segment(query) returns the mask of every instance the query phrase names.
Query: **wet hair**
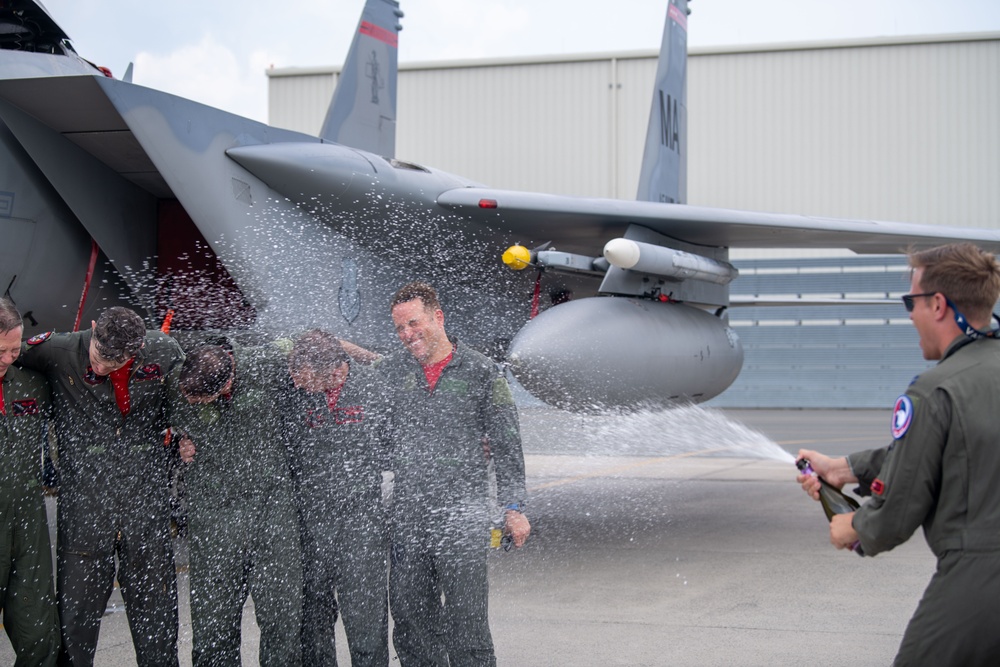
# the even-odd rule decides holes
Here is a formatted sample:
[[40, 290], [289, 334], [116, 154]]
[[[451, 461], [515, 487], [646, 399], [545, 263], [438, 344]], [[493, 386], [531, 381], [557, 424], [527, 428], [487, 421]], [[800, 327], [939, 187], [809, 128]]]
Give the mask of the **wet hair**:
[[957, 243], [909, 253], [909, 264], [914, 269], [924, 269], [919, 283], [923, 292], [940, 292], [953, 302], [956, 308], [971, 320], [988, 321], [1000, 295], [1000, 264], [992, 253], [984, 251], [972, 243]]
[[182, 367], [179, 379], [179, 388], [182, 394], [187, 397], [201, 397], [214, 396], [222, 390], [233, 375], [233, 363], [231, 355], [220, 345], [203, 345], [188, 353]]
[[23, 326], [22, 317], [13, 302], [9, 299], [5, 297], [0, 297], [0, 334], [5, 334]]
[[337, 337], [330, 333], [319, 329], [313, 329], [304, 333], [296, 339], [288, 357], [288, 368], [291, 373], [295, 373], [305, 368], [320, 372], [330, 371], [348, 362], [349, 357], [341, 345]]
[[132, 357], [141, 349], [144, 342], [146, 331], [145, 324], [140, 316], [133, 310], [123, 307], [111, 307], [104, 311], [97, 320], [94, 332], [94, 340], [97, 352], [100, 356], [109, 361], [120, 363]]
[[414, 281], [405, 285], [398, 290], [391, 301], [390, 310], [396, 306], [416, 299], [420, 299], [424, 305], [425, 309], [433, 311], [442, 309], [436, 290], [429, 284], [419, 281]]

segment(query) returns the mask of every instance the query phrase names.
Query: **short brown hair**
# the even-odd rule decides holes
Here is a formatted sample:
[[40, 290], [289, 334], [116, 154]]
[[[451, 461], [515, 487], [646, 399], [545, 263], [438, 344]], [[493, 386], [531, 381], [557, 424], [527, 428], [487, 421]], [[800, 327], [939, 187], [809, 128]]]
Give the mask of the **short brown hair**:
[[179, 380], [179, 389], [184, 396], [195, 397], [213, 396], [222, 390], [233, 374], [233, 359], [226, 349], [218, 345], [202, 345], [187, 355], [183, 364]]
[[313, 370], [322, 372], [332, 370], [348, 362], [349, 358], [340, 343], [339, 339], [331, 333], [317, 329], [313, 329], [304, 333], [296, 339], [288, 357], [288, 365], [290, 373], [295, 373], [307, 367]]
[[146, 331], [145, 324], [140, 316], [134, 311], [128, 308], [118, 306], [109, 308], [101, 313], [96, 323], [93, 336], [98, 354], [106, 360], [121, 363], [133, 356], [141, 349], [144, 342]]
[[12, 301], [6, 297], [0, 297], [0, 333], [5, 334], [24, 325], [21, 315]]
[[429, 284], [419, 281], [414, 281], [405, 285], [398, 290], [392, 300], [390, 306], [390, 310], [399, 304], [411, 301], [416, 299], [420, 299], [427, 310], [437, 310], [441, 309], [441, 305], [436, 290]]
[[1000, 264], [992, 253], [984, 251], [972, 243], [957, 243], [909, 253], [909, 264], [914, 269], [923, 269], [919, 287], [925, 292], [939, 292], [946, 296], [963, 315], [974, 320], [988, 320], [1000, 295]]

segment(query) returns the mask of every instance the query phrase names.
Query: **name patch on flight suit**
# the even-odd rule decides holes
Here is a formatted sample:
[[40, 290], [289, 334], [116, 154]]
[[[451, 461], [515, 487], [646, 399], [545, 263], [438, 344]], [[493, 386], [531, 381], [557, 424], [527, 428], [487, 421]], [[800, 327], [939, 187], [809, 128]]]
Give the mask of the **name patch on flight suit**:
[[467, 381], [455, 379], [444, 378], [438, 381], [437, 390], [439, 391], [459, 396], [466, 396], [469, 392], [469, 384]]
[[363, 406], [350, 406], [342, 408], [338, 407], [334, 409], [333, 414], [336, 424], [341, 425], [361, 423], [364, 419], [364, 411]]
[[907, 432], [912, 422], [913, 414], [913, 403], [909, 396], [903, 395], [896, 399], [894, 407], [892, 426], [891, 430], [893, 439], [897, 440], [903, 437]]
[[84, 381], [88, 384], [94, 386], [100, 385], [104, 383], [108, 380], [108, 376], [101, 376], [96, 374], [92, 368], [93, 367], [88, 366], [87, 370], [83, 377]]
[[[342, 408], [338, 407], [333, 409], [330, 414], [332, 415], [334, 424], [339, 425], [344, 425], [362, 423], [364, 419], [364, 411], [363, 406], [350, 406]], [[320, 428], [326, 423], [326, 417], [321, 411], [309, 409], [306, 413], [306, 425], [310, 428]]]
[[306, 413], [306, 425], [310, 428], [320, 428], [325, 422], [325, 417], [320, 411], [309, 409]]
[[36, 399], [26, 399], [24, 400], [13, 401], [10, 405], [12, 417], [27, 416], [31, 416], [40, 414], [40, 409]]
[[155, 363], [147, 364], [136, 371], [133, 377], [138, 382], [161, 379], [162, 377], [162, 371], [160, 365]]

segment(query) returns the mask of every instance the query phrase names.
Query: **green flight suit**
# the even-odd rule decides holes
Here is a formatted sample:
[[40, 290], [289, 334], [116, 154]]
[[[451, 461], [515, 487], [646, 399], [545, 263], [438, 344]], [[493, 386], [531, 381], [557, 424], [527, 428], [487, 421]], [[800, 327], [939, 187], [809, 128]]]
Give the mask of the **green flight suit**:
[[337, 665], [333, 627], [339, 611], [343, 620], [353, 667], [385, 667], [389, 666], [387, 594], [388, 535], [381, 491], [382, 471], [389, 468], [384, 443], [380, 436], [380, 420], [385, 407], [371, 370], [354, 363], [332, 409], [326, 395], [296, 390], [289, 422], [299, 484], [300, 511], [303, 524], [303, 569], [305, 580], [303, 623], [303, 664], [312, 667], [332, 667]]
[[117, 573], [139, 666], [177, 666], [177, 608], [176, 575], [170, 533], [169, 469], [171, 453], [163, 442], [168, 421], [169, 394], [175, 387], [184, 356], [179, 344], [160, 331], [147, 332], [143, 348], [135, 355], [128, 382], [131, 410], [125, 417], [118, 406], [110, 378], [94, 374], [89, 359], [91, 329], [80, 333], [36, 335], [23, 346], [19, 363], [44, 373], [52, 390], [61, 479], [58, 503], [57, 594], [62, 632], [62, 661], [75, 665], [92, 665], [100, 624], [115, 582], [115, 556], [119, 562]]
[[301, 557], [297, 516], [282, 413], [288, 376], [283, 355], [274, 347], [247, 348], [234, 346], [235, 378], [230, 397], [222, 396], [210, 404], [190, 405], [182, 398], [175, 410], [174, 426], [191, 437], [196, 447], [195, 459], [184, 471], [189, 511], [188, 523], [194, 665], [240, 666], [241, 615], [248, 595], [252, 595], [261, 636], [260, 664], [265, 667], [292, 667], [301, 664], [300, 634], [302, 597]]
[[381, 364], [387, 382], [391, 408], [389, 432], [394, 478], [391, 530], [390, 607], [394, 622], [393, 643], [403, 667], [414, 665], [495, 665], [495, 658], [488, 620], [487, 556], [489, 532], [496, 507], [490, 492], [490, 460], [494, 465], [499, 505], [525, 503], [524, 468], [517, 412], [506, 379], [491, 359], [454, 340], [454, 354], [431, 392], [421, 366], [408, 352], [401, 352]]
[[4, 627], [17, 657], [15, 667], [56, 665], [59, 643], [59, 628], [56, 603], [53, 589], [52, 556], [46, 512], [41, 487], [41, 460], [42, 444], [45, 437], [44, 422], [50, 411], [50, 393], [45, 379], [37, 373], [10, 366], [2, 378], [2, 395], [5, 414], [0, 415], [0, 514], [2, 530], [0, 534], [0, 602], [2, 606]]
[[857, 511], [852, 521], [866, 555], [875, 555], [904, 543], [921, 524], [928, 544], [939, 561], [936, 570], [906, 630], [894, 665], [960, 666], [965, 667], [996, 665], [1000, 657], [1000, 513], [1000, 422], [1000, 339], [969, 340], [963, 336], [951, 344], [939, 364], [916, 378], [895, 406], [893, 443], [887, 448], [859, 453], [848, 457], [853, 471], [872, 498]]

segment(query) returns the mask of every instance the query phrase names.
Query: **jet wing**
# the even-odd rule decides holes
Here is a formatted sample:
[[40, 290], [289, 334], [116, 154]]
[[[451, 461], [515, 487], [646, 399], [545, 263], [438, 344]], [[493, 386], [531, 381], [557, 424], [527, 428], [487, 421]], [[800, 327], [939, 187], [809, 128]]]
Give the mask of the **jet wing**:
[[598, 255], [605, 242], [624, 232], [629, 224], [638, 224], [665, 236], [691, 244], [712, 247], [727, 246], [733, 248], [845, 248], [860, 254], [892, 254], [904, 252], [911, 247], [922, 248], [954, 242], [969, 241], [993, 252], [1000, 252], [1000, 230], [865, 220], [857, 220], [746, 211], [677, 204], [598, 198], [585, 198], [482, 188], [459, 188], [440, 193], [437, 200], [438, 205], [492, 226], [502, 228], [525, 244], [551, 242], [560, 250]]

